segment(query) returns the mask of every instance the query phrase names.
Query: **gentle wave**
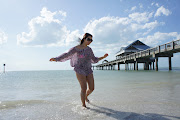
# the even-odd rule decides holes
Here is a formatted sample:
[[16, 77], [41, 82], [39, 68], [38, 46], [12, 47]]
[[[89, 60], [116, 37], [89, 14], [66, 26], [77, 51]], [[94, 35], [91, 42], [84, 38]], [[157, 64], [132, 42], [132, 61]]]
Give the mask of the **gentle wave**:
[[7, 109], [11, 108], [22, 107], [26, 105], [30, 105], [35, 104], [45, 103], [47, 101], [39, 100], [17, 100], [15, 101], [0, 101], [0, 110], [3, 109]]

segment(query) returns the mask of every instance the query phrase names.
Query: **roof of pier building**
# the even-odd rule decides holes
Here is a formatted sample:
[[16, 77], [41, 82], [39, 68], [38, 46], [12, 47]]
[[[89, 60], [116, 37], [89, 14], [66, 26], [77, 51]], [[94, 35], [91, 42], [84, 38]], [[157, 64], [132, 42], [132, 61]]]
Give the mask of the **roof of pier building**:
[[145, 50], [149, 48], [151, 48], [139, 40], [137, 40], [135, 41], [126, 47], [122, 47], [121, 46], [120, 51], [119, 50], [116, 54], [116, 56], [120, 56], [126, 54], [128, 54], [140, 51]]

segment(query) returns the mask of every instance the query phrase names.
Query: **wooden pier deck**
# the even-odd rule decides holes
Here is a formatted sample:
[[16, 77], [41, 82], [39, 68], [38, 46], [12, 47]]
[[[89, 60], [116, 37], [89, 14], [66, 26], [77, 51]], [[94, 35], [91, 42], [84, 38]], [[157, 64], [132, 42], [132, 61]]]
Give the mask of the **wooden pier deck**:
[[153, 69], [154, 71], [154, 62], [155, 64], [155, 69], [158, 70], [158, 58], [161, 57], [168, 57], [169, 59], [169, 70], [172, 70], [171, 59], [172, 58], [174, 53], [180, 52], [180, 40], [175, 40], [159, 46], [153, 48], [147, 49], [146, 50], [134, 53], [131, 54], [115, 60], [109, 61], [105, 60], [105, 63], [103, 60], [103, 63], [98, 65], [94, 66], [93, 65], [93, 70], [95, 66], [98, 69], [96, 70], [113, 70], [115, 69], [115, 65], [118, 65], [118, 70], [120, 70], [120, 64], [125, 64], [125, 70], [127, 70], [129, 69], [128, 64], [134, 64], [134, 70], [138, 70], [138, 63], [144, 63], [144, 70], [148, 70]]

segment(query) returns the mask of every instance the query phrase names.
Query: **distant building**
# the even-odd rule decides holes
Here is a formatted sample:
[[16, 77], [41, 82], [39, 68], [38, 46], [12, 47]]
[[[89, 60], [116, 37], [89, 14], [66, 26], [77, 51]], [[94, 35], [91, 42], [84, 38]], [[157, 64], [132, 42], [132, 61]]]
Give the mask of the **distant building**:
[[142, 42], [138, 40], [135, 41], [126, 47], [121, 47], [119, 52], [116, 53], [116, 59], [118, 59], [122, 57], [130, 54], [133, 53], [148, 49], [149, 47], [150, 49], [150, 47], [146, 45]]

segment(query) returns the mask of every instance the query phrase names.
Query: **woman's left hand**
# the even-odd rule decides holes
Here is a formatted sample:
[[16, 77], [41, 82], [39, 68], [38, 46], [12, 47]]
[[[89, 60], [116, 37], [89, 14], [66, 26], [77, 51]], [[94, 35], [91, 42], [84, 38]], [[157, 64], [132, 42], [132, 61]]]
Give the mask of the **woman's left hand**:
[[105, 59], [108, 55], [107, 52], [104, 56]]

